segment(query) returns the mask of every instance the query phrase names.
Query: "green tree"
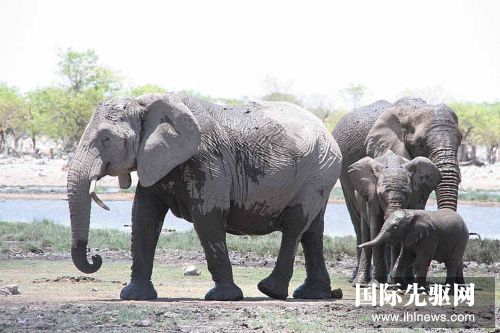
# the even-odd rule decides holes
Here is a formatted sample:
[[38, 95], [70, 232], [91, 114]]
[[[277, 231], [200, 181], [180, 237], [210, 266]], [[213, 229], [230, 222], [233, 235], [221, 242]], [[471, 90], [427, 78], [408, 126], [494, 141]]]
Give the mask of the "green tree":
[[347, 106], [350, 111], [354, 110], [358, 108], [362, 105], [363, 98], [364, 98], [367, 92], [367, 88], [361, 84], [350, 84], [349, 86], [341, 90], [340, 93], [344, 100]]
[[[22, 119], [26, 110], [24, 99], [17, 89], [6, 84], [0, 82], [0, 151], [4, 152], [8, 152], [10, 148], [16, 150], [17, 148], [17, 142], [19, 138], [23, 133], [23, 129]], [[13, 136], [15, 143], [14, 147], [8, 147], [6, 143], [6, 137], [9, 135]]]
[[167, 89], [164, 88], [158, 85], [152, 84], [145, 84], [143, 85], [135, 86], [126, 93], [128, 96], [132, 96], [135, 97], [147, 94], [157, 93], [162, 94], [167, 92]]
[[348, 113], [349, 112], [345, 109], [339, 109], [332, 112], [326, 117], [324, 121], [325, 125], [330, 132], [333, 131], [333, 130], [342, 117]]
[[[465, 158], [461, 157], [461, 161], [471, 160], [474, 162], [477, 160], [476, 151], [476, 145], [486, 145], [488, 152], [488, 159], [490, 163], [494, 163], [496, 150], [500, 142], [500, 103], [492, 104], [460, 103], [452, 103], [450, 105], [457, 115], [459, 120], [459, 127], [462, 133], [462, 143], [461, 150], [463, 151], [465, 146], [471, 146], [471, 154]], [[462, 151], [462, 156], [465, 156]]]
[[47, 108], [42, 111], [46, 118], [52, 120], [51, 124], [47, 124], [46, 133], [54, 138], [62, 138], [67, 149], [74, 148], [82, 134], [93, 112], [99, 103], [116, 95], [121, 88], [121, 80], [113, 71], [100, 65], [98, 57], [94, 50], [76, 51], [72, 49], [68, 49], [59, 52], [58, 73], [62, 82], [60, 86], [43, 89], [35, 93], [36, 108]]
[[262, 97], [262, 100], [267, 101], [278, 101], [289, 102], [297, 105], [302, 106], [302, 102], [298, 97], [288, 93], [278, 92], [273, 92], [268, 94], [267, 94]]

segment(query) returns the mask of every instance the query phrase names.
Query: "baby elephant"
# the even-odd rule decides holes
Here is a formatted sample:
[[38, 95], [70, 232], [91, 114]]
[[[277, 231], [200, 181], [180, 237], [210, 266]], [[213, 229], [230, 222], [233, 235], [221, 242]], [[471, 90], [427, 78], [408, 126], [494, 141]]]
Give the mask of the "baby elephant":
[[373, 246], [387, 242], [393, 244], [402, 242], [402, 250], [395, 267], [394, 282], [404, 285], [404, 273], [410, 265], [414, 264], [418, 286], [425, 286], [428, 268], [432, 260], [445, 263], [447, 271], [446, 283], [453, 287], [453, 283], [464, 284], [463, 271], [463, 257], [469, 238], [469, 231], [461, 216], [451, 209], [443, 209], [436, 211], [414, 210], [405, 209], [396, 211], [388, 217], [380, 232], [374, 240], [359, 245], [360, 248]]

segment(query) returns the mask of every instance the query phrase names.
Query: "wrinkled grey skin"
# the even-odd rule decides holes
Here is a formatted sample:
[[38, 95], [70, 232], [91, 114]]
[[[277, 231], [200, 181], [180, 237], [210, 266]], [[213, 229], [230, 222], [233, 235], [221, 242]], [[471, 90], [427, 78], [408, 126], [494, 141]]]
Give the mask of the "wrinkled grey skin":
[[[374, 158], [383, 155], [386, 151], [391, 150], [398, 155], [410, 159], [420, 156], [429, 158], [440, 170], [442, 178], [436, 189], [436, 196], [439, 209], [446, 208], [457, 210], [458, 185], [460, 181], [460, 172], [457, 160], [457, 148], [461, 141], [461, 134], [458, 128], [458, 120], [456, 114], [444, 104], [430, 105], [421, 99], [407, 97], [399, 100], [392, 104], [383, 100], [350, 112], [341, 119], [333, 131], [333, 135], [340, 147], [343, 159], [343, 163], [340, 178], [347, 206], [356, 233], [358, 245], [361, 241], [361, 221], [360, 212], [356, 209], [354, 189], [347, 172], [350, 165], [366, 156]], [[425, 201], [422, 207], [416, 207], [420, 209], [425, 208]], [[358, 251], [358, 263], [360, 252]]]
[[323, 217], [329, 194], [340, 173], [341, 155], [336, 143], [319, 120], [307, 111], [289, 103], [260, 102], [238, 107], [224, 107], [181, 95], [167, 94], [146, 96], [104, 102], [96, 109], [79, 144], [68, 174], [68, 187], [72, 234], [72, 258], [77, 268], [86, 273], [92, 273], [98, 270], [102, 262], [100, 256], [94, 256], [90, 264], [86, 258], [91, 196], [98, 202], [90, 182], [106, 175], [118, 176], [120, 185], [125, 188], [131, 186], [130, 171], [137, 170], [139, 178], [132, 211], [132, 254], [133, 260], [131, 281], [121, 292], [121, 299], [146, 300], [158, 297], [151, 280], [155, 248], [166, 213], [170, 209], [174, 215], [193, 223], [206, 255], [207, 264], [216, 286], [204, 296], [210, 300], [240, 300], [243, 296], [241, 290], [234, 282], [225, 239], [226, 232], [241, 235], [259, 235], [282, 231], [282, 241], [275, 267], [270, 276], [260, 282], [258, 288], [269, 297], [283, 299], [287, 297], [297, 245], [301, 241], [305, 254], [307, 277], [303, 285], [293, 292], [295, 298], [331, 298], [330, 281], [323, 258], [322, 241], [324, 224]]
[[463, 272], [463, 257], [469, 238], [468, 229], [460, 215], [451, 209], [445, 208], [437, 211], [413, 210], [400, 210], [396, 211], [388, 217], [380, 232], [374, 240], [361, 244], [360, 248], [372, 247], [387, 242], [395, 244], [402, 242], [403, 246], [401, 254], [396, 264], [394, 282], [404, 284], [405, 272], [410, 266], [415, 265], [418, 286], [425, 286], [428, 268], [432, 260], [445, 263], [447, 272], [446, 283], [451, 285], [464, 283]]
[[[361, 241], [364, 243], [376, 238], [386, 218], [396, 210], [407, 208], [420, 208], [441, 179], [440, 171], [430, 160], [424, 157], [417, 157], [410, 161], [393, 153], [391, 149], [383, 155], [374, 159], [370, 157], [366, 157], [351, 165], [348, 170], [348, 175], [355, 192], [357, 210], [360, 214], [361, 222]], [[385, 243], [373, 248], [374, 282], [386, 283], [388, 270], [386, 263]], [[371, 276], [371, 269], [372, 247], [361, 249], [359, 268], [353, 283], [366, 284], [370, 282]], [[393, 253], [391, 263], [393, 264], [399, 255], [401, 248], [397, 245], [391, 248]]]

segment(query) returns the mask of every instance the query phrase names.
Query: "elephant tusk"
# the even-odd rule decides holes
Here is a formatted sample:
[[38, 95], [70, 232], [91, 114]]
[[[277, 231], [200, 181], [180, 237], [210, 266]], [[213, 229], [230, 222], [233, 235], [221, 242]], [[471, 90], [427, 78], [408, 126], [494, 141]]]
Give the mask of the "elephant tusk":
[[463, 186], [461, 182], [460, 181], [459, 185], [461, 188], [463, 192], [467, 192]]
[[110, 209], [107, 205], [103, 203], [101, 199], [97, 196], [96, 189], [97, 180], [95, 177], [91, 182], [90, 184], [89, 193], [94, 202], [102, 208], [109, 211]]

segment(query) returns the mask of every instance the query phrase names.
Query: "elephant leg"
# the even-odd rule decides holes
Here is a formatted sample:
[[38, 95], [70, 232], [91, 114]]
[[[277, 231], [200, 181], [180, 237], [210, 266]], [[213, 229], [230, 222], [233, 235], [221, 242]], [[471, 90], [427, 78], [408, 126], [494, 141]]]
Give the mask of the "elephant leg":
[[324, 214], [325, 210], [324, 208], [301, 237], [301, 243], [304, 251], [306, 271], [306, 281], [293, 292], [293, 298], [312, 299], [324, 299], [331, 298], [331, 291], [330, 278], [326, 266], [323, 253], [323, 242], [324, 220]]
[[[455, 281], [457, 280], [457, 274], [460, 263], [455, 260], [450, 260], [445, 263], [445, 264], [447, 272], [446, 281], [445, 283], [450, 285], [453, 289], [455, 283], [459, 283]], [[463, 275], [462, 278], [463, 280]]]
[[457, 269], [457, 270], [455, 282], [458, 284], [465, 284], [465, 282], [463, 272], [464, 264], [463, 266], [463, 261], [461, 258]]
[[[371, 270], [372, 248], [370, 247], [361, 248], [361, 252], [358, 264], [357, 273], [353, 282], [353, 287], [357, 284], [365, 285], [369, 283], [371, 279]], [[370, 235], [370, 230], [368, 224], [365, 220], [365, 217], [362, 217], [361, 228], [361, 240], [363, 243], [371, 240]]]
[[224, 218], [222, 212], [213, 211], [207, 215], [202, 216], [197, 214], [193, 214], [193, 224], [205, 253], [208, 269], [212, 276], [215, 286], [206, 293], [205, 298], [207, 300], [230, 301], [235, 301], [243, 299], [243, 294], [241, 289], [234, 283], [232, 269], [228, 253], [226, 242], [226, 234]]
[[408, 267], [412, 267], [416, 257], [415, 254], [408, 249], [404, 247], [401, 250], [401, 252], [394, 265], [392, 275], [394, 284], [399, 284], [402, 289], [406, 289], [408, 284], [406, 278], [405, 280], [405, 275], [407, 271]]
[[293, 267], [298, 244], [305, 229], [308, 228], [308, 222], [301, 207], [299, 208], [288, 208], [281, 217], [283, 222], [282, 238], [280, 248], [275, 266], [272, 272], [269, 276], [258, 283], [258, 289], [263, 293], [275, 299], [286, 299], [288, 295], [288, 286], [293, 273]]
[[[355, 231], [357, 245], [360, 245], [362, 242], [362, 227], [361, 216], [358, 208], [356, 204], [355, 192], [351, 183], [349, 177], [341, 175], [340, 179], [345, 200], [348, 212], [351, 218], [352, 223]], [[351, 282], [355, 280], [359, 269], [360, 260], [361, 260], [362, 249], [356, 248], [357, 258], [357, 263], [355, 268], [352, 273]]]
[[154, 288], [151, 279], [155, 250], [165, 216], [168, 211], [168, 207], [159, 197], [155, 191], [154, 187], [144, 188], [139, 183], [137, 187], [132, 210], [132, 245], [131, 249], [133, 262], [132, 267], [131, 280], [129, 284], [122, 289], [120, 297], [126, 300], [149, 300], [157, 298], [157, 293]]
[[426, 279], [429, 267], [432, 260], [433, 259], [426, 256], [418, 256], [418, 254], [414, 265], [416, 272], [416, 281], [419, 288], [422, 287], [426, 288]]
[[[387, 270], [385, 252], [386, 244], [380, 244], [373, 247], [373, 264], [374, 268], [373, 277], [373, 282], [378, 283], [387, 283]], [[371, 240], [375, 239], [379, 233], [382, 226], [383, 221], [379, 221], [375, 217], [371, 217], [369, 226], [370, 230], [370, 234]]]
[[385, 254], [387, 269], [388, 267], [388, 274], [387, 276], [389, 280], [392, 280], [392, 274], [397, 261], [401, 253], [402, 249], [402, 247], [400, 243], [393, 245], [386, 245], [386, 256]]

